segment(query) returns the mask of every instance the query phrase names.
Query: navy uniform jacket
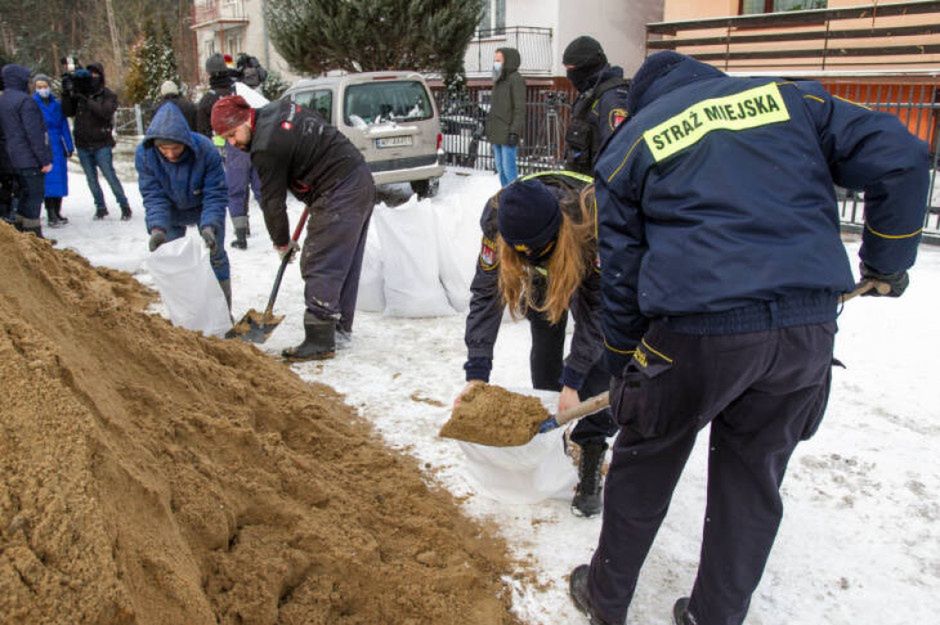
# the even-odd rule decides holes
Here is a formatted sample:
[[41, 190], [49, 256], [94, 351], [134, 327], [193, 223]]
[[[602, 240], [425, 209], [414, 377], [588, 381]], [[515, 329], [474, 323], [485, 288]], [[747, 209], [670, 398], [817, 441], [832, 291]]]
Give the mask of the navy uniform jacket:
[[[499, 275], [499, 261], [496, 241], [498, 236], [498, 195], [490, 199], [484, 208], [480, 223], [483, 233], [481, 252], [471, 287], [472, 294], [466, 323], [465, 342], [468, 349], [467, 380], [489, 380], [494, 346], [502, 319], [504, 305], [498, 285]], [[565, 360], [561, 383], [576, 390], [580, 388], [587, 373], [603, 354], [603, 337], [600, 324], [600, 289], [599, 276], [595, 265], [586, 275], [572, 296], [569, 305], [575, 324], [569, 355]], [[591, 178], [572, 172], [556, 171], [524, 176], [521, 181], [537, 177], [559, 198], [574, 198], [574, 202], [561, 204], [563, 210], [570, 210], [569, 217], [580, 221], [581, 214], [577, 199], [582, 188], [591, 182]], [[535, 274], [535, 290], [540, 292], [544, 286], [542, 274]], [[597, 255], [593, 249], [588, 251], [593, 259]]]
[[[617, 128], [628, 116], [627, 101], [630, 90], [623, 78], [623, 69], [616, 66], [609, 66], [598, 74], [595, 85], [588, 91], [580, 94], [572, 106], [572, 117], [566, 136], [566, 168], [570, 170], [590, 174], [604, 144]], [[582, 146], [576, 136], [570, 135], [577, 118], [582, 118], [592, 129], [589, 146]], [[603, 90], [599, 98], [594, 96], [598, 89], [609, 83], [615, 83]], [[583, 166], [579, 164], [583, 161], [590, 161]], [[581, 152], [588, 150], [583, 159]]]
[[612, 374], [621, 372], [651, 317], [688, 322], [684, 331], [703, 334], [733, 333], [762, 330], [726, 314], [721, 328], [707, 322], [718, 313], [772, 301], [776, 328], [835, 320], [838, 295], [851, 290], [855, 283], [842, 241], [834, 185], [865, 190], [866, 224], [860, 256], [875, 271], [887, 274], [905, 270], [913, 264], [924, 218], [928, 179], [928, 147], [909, 133], [898, 119], [831, 96], [820, 84], [765, 78], [734, 78], [690, 58], [671, 52], [651, 56], [633, 79], [629, 104], [631, 117], [610, 140], [596, 167], [604, 330]]

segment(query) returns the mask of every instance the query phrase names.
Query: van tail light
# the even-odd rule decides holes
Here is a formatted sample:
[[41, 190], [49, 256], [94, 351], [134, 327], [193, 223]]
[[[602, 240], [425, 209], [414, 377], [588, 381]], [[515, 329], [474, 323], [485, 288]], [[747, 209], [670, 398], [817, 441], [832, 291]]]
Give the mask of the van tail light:
[[443, 134], [439, 132], [440, 133], [437, 133], [436, 150], [440, 150], [442, 146], [443, 137]]

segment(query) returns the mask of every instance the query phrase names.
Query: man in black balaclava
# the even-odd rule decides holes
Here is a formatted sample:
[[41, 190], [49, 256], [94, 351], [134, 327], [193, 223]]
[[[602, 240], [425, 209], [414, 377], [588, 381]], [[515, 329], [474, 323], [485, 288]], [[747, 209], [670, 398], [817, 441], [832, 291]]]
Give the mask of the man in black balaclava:
[[626, 104], [628, 92], [628, 81], [624, 80], [622, 67], [610, 65], [600, 43], [592, 37], [580, 36], [572, 41], [563, 52], [563, 63], [567, 71], [567, 76], [579, 93], [572, 109], [571, 121], [566, 132], [566, 169], [590, 175], [601, 147], [609, 136], [628, 115]]

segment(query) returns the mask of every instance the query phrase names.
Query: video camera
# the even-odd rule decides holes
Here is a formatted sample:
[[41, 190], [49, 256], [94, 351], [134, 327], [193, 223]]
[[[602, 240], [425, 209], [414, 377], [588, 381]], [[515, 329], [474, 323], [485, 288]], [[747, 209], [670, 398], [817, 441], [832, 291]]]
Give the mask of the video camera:
[[61, 58], [60, 62], [65, 71], [61, 78], [62, 92], [70, 97], [74, 97], [76, 94], [87, 95], [91, 95], [92, 91], [92, 78], [90, 72], [85, 68], [79, 64], [78, 60], [74, 55]]
[[542, 94], [549, 106], [556, 106], [567, 103], [568, 99], [568, 95], [563, 91], [549, 91]]

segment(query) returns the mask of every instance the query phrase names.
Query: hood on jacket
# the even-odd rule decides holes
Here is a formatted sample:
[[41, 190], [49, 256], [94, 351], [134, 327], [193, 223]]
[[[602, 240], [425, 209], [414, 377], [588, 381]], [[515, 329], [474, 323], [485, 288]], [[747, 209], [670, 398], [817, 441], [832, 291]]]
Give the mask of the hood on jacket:
[[649, 56], [633, 77], [627, 103], [628, 110], [634, 115], [642, 108], [665, 94], [678, 88], [697, 81], [724, 76], [724, 72], [690, 57], [673, 51], [663, 51]]
[[144, 147], [151, 148], [155, 139], [164, 139], [180, 143], [188, 147], [190, 151], [195, 152], [195, 144], [188, 123], [177, 105], [166, 105], [160, 107], [147, 129], [144, 140]]
[[509, 47], [503, 47], [495, 50], [502, 53], [504, 58], [500, 79], [504, 78], [513, 72], [517, 72], [521, 64], [521, 58], [517, 49]]
[[23, 66], [15, 64], [8, 64], [3, 67], [2, 72], [3, 81], [5, 88], [28, 93], [28, 88], [31, 70]]
[[100, 74], [102, 87], [106, 85], [106, 78], [103, 65], [100, 63], [91, 63], [86, 66], [86, 69], [90, 71], [94, 71], [99, 74]]

